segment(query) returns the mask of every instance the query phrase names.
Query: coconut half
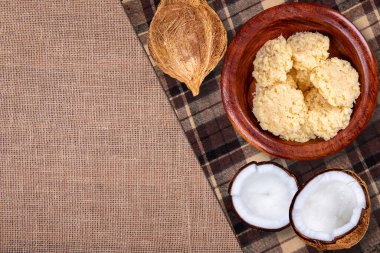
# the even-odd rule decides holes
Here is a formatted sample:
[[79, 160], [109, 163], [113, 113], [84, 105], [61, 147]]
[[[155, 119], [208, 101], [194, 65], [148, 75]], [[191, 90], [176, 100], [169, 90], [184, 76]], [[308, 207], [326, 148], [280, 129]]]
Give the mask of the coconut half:
[[306, 242], [305, 243], [320, 250], [333, 250], [349, 248], [358, 243], [364, 235], [369, 225], [370, 209], [370, 201], [367, 187], [357, 174], [351, 171], [341, 170], [330, 170], [318, 174], [305, 184], [303, 188], [295, 195], [290, 208], [290, 220], [293, 228], [297, 235]]
[[289, 207], [294, 196], [298, 190], [298, 186], [296, 178], [287, 170], [273, 163], [250, 163], [241, 169], [232, 181], [230, 188], [230, 193], [232, 200], [233, 207], [240, 218], [250, 225], [256, 228], [273, 231], [280, 230], [289, 225]]

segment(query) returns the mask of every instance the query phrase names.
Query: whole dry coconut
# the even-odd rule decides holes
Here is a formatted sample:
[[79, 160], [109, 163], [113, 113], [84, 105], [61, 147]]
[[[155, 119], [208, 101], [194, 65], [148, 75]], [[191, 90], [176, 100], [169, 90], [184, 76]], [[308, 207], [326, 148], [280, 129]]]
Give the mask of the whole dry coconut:
[[151, 56], [162, 71], [180, 81], [185, 83], [192, 92], [194, 96], [198, 95], [200, 86], [205, 77], [213, 70], [223, 56], [226, 50], [227, 40], [226, 31], [220, 19], [214, 11], [205, 0], [162, 0], [151, 23], [148, 36], [148, 45]]
[[290, 222], [296, 234], [307, 244], [320, 250], [331, 250], [346, 249], [350, 248], [359, 242], [366, 232], [369, 224], [370, 216], [370, 199], [366, 184], [358, 175], [351, 171], [345, 170], [328, 170], [317, 175], [307, 182], [301, 190], [294, 196], [290, 209]]

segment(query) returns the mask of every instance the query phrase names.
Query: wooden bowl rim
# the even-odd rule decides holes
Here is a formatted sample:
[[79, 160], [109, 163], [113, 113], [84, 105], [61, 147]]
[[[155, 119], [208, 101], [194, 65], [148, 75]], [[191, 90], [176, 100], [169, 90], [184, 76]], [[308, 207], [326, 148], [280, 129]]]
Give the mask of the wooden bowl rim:
[[[312, 3], [285, 3], [265, 10], [253, 17], [244, 24], [234, 37], [227, 50], [222, 70], [221, 81], [221, 94], [223, 105], [229, 119], [234, 127], [243, 138], [258, 149], [273, 156], [293, 160], [309, 160], [318, 159], [338, 152], [354, 141], [355, 138], [362, 132], [369, 122], [374, 112], [377, 102], [378, 85], [377, 66], [377, 62], [370, 47], [365, 39], [355, 26], [346, 18], [338, 12], [324, 5]], [[238, 68], [237, 64], [231, 64], [232, 60], [236, 55], [236, 48], [246, 46], [252, 37], [252, 30], [256, 33], [261, 30], [257, 24], [259, 22], [269, 25], [274, 22], [285, 18], [290, 19], [304, 16], [305, 8], [318, 8], [317, 15], [313, 17], [307, 16], [310, 18], [318, 19], [316, 16], [322, 16], [329, 20], [333, 20], [345, 26], [340, 26], [340, 30], [345, 30], [350, 34], [347, 37], [356, 49], [359, 55], [368, 57], [367, 61], [360, 60], [360, 64], [364, 71], [361, 85], [363, 89], [361, 93], [363, 103], [361, 107], [356, 108], [355, 118], [352, 117], [348, 126], [331, 139], [327, 141], [321, 141], [314, 143], [303, 143], [287, 141], [282, 140], [278, 137], [268, 137], [260, 127], [254, 126], [248, 118], [244, 115], [236, 94], [236, 90], [233, 89], [234, 82], [230, 80]], [[277, 15], [275, 20], [264, 19], [266, 15], [270, 16], [279, 9], [283, 9], [281, 15]], [[341, 132], [352, 133], [350, 134], [338, 134]], [[361, 120], [356, 120], [360, 117]], [[296, 15], [294, 11], [296, 8]]]

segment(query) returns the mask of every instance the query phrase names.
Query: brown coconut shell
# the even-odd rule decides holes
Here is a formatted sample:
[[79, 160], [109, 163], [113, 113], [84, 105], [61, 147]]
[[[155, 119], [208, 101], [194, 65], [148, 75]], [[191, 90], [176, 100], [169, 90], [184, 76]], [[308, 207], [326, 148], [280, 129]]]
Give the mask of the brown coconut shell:
[[150, 26], [148, 36], [148, 47], [151, 55], [156, 64], [162, 71], [181, 82], [184, 82], [192, 92], [194, 96], [198, 95], [200, 86], [204, 79], [220, 61], [226, 51], [227, 41], [226, 31], [220, 19], [213, 9], [209, 6], [205, 0], [162, 0], [159, 5]]
[[[329, 250], [333, 250], [348, 249], [352, 247], [358, 243], [362, 239], [366, 232], [369, 226], [370, 218], [371, 204], [367, 186], [363, 180], [354, 172], [349, 170], [331, 169], [317, 174], [310, 179], [304, 184], [303, 188], [298, 191], [294, 197], [290, 207], [290, 211], [289, 213], [290, 219], [290, 223], [297, 236], [308, 245], [313, 247], [321, 251]], [[316, 240], [308, 237], [302, 234], [294, 225], [292, 217], [292, 212], [294, 205], [296, 199], [299, 194], [308, 183], [317, 176], [330, 171], [339, 171], [348, 174], [356, 179], [361, 186], [364, 192], [367, 204], [365, 209], [363, 209], [357, 226], [352, 229], [346, 233], [336, 238], [332, 241], [326, 241]]]
[[287, 173], [290, 177], [293, 177], [297, 185], [297, 188], [300, 189], [300, 185], [298, 180], [296, 176], [283, 166], [273, 162], [267, 161], [263, 162], [252, 162], [248, 163], [239, 169], [230, 182], [228, 190], [229, 196], [230, 199], [231, 197], [232, 208], [236, 215], [245, 223], [250, 227], [254, 229], [263, 231], [268, 232], [277, 232], [282, 230], [290, 226], [290, 223], [289, 223], [282, 227], [274, 229], [270, 229], [257, 226], [247, 223], [239, 214], [236, 209], [232, 200], [231, 192], [232, 186], [233, 183], [238, 175], [247, 167], [253, 164], [254, 164], [258, 166], [262, 165], [269, 164], [273, 165], [281, 169]]

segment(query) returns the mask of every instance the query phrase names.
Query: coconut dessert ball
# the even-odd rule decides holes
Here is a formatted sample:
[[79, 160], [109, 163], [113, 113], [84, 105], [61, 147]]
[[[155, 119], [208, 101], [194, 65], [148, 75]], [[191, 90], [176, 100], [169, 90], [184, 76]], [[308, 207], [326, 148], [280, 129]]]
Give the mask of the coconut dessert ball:
[[290, 75], [296, 83], [297, 88], [304, 92], [308, 91], [311, 87], [312, 89], [312, 85], [310, 81], [310, 71], [308, 70], [297, 70], [293, 68], [288, 72], [288, 76]]
[[[272, 84], [271, 86], [277, 85], [280, 84], [286, 84], [296, 89], [297, 89], [297, 84], [294, 78], [289, 74], [286, 77], [286, 81], [284, 82], [277, 82]], [[261, 85], [256, 85], [256, 92], [260, 92], [262, 90], [267, 88], [268, 87], [259, 86]]]
[[292, 50], [293, 67], [298, 70], [300, 69], [305, 70], [310, 70], [317, 66], [322, 61], [326, 60], [329, 55], [328, 51], [329, 47], [329, 39], [328, 37], [316, 32], [301, 32], [293, 35], [289, 37], [287, 41], [290, 46]]
[[[316, 138], [316, 136], [313, 131], [309, 122], [306, 120], [305, 123], [301, 126], [300, 130], [294, 133], [288, 134], [286, 140], [301, 142], [303, 143]], [[306, 116], [306, 119], [307, 119], [308, 116]]]
[[293, 68], [288, 72], [288, 76], [289, 74], [293, 79], [294, 80], [296, 81], [297, 70]]
[[346, 128], [349, 123], [353, 105], [360, 92], [359, 76], [356, 70], [346, 61], [335, 58], [328, 59], [329, 41], [328, 37], [318, 33], [306, 32], [301, 32], [293, 35], [286, 40], [281, 36], [264, 44], [257, 54], [253, 63], [254, 67], [253, 76], [256, 81], [256, 90], [253, 101], [253, 111], [262, 129], [266, 130], [283, 139], [292, 141], [305, 142], [318, 137], [328, 140], [336, 135], [339, 130]]
[[305, 102], [309, 109], [305, 124], [311, 127], [311, 129], [315, 135], [324, 139], [324, 140], [328, 140], [336, 135], [338, 131], [347, 127], [349, 123], [352, 109], [347, 107], [335, 107], [329, 104], [318, 91], [315, 87], [306, 94], [305, 98]]
[[297, 88], [297, 84], [295, 80], [292, 75], [288, 74], [287, 76], [286, 83], [292, 87], [295, 88]]
[[289, 84], [284, 83], [262, 89], [256, 93], [253, 100], [253, 113], [259, 122], [262, 129], [270, 131], [271, 133], [284, 139], [289, 139], [289, 135], [299, 131], [302, 125], [304, 124], [307, 112], [307, 109], [302, 92], [289, 85]]
[[257, 53], [255, 59], [253, 63], [254, 67], [253, 76], [256, 80], [258, 85], [263, 87], [267, 87], [275, 84], [281, 82], [285, 82], [287, 77], [287, 73], [292, 67], [292, 58], [291, 60], [292, 52], [290, 47], [287, 43], [286, 40], [283, 36], [279, 36], [277, 39], [270, 40], [263, 45]]
[[359, 76], [357, 71], [353, 68], [349, 62], [335, 57], [327, 60], [319, 66], [312, 70], [310, 75], [310, 79], [313, 85], [318, 89], [320, 93], [328, 102], [330, 104], [334, 106], [339, 106], [352, 107], [357, 97], [359, 96], [360, 92]]
[[296, 77], [296, 81], [299, 89], [304, 92], [312, 88], [312, 84], [310, 80], [310, 71], [308, 70], [297, 70]]

